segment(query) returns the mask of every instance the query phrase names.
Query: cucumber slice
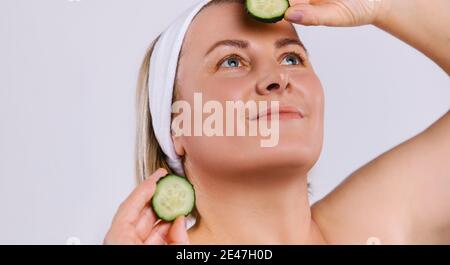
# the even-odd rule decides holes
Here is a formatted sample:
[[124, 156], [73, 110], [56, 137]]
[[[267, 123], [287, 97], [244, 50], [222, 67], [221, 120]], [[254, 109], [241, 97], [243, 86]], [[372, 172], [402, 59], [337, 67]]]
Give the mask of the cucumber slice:
[[152, 207], [158, 217], [163, 220], [168, 221], [174, 221], [178, 216], [185, 215], [185, 216], [192, 212], [195, 204], [195, 192], [193, 186], [186, 178], [171, 174], [170, 174], [158, 180], [155, 192], [152, 197]]
[[283, 19], [284, 14], [290, 5], [288, 0], [246, 0], [246, 10], [252, 17], [261, 22], [270, 23], [274, 23], [279, 21]]

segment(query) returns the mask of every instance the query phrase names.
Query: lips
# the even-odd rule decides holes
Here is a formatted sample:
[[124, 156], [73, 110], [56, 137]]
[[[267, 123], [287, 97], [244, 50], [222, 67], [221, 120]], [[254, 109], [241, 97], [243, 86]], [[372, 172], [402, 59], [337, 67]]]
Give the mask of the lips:
[[272, 115], [277, 114], [278, 112], [279, 119], [291, 119], [289, 118], [296, 119], [300, 119], [304, 118], [303, 111], [299, 108], [292, 105], [280, 105], [278, 111], [274, 110], [269, 107], [268, 108], [261, 111], [255, 116], [251, 117], [250, 120], [254, 120], [259, 119], [265, 117], [268, 119], [270, 119]]

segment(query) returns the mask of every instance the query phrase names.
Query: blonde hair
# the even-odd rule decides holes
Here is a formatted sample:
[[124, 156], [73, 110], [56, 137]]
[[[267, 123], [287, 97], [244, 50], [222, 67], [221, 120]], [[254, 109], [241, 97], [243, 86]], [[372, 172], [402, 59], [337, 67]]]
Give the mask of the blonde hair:
[[149, 110], [148, 87], [148, 83], [150, 63], [154, 47], [160, 36], [158, 36], [151, 44], [146, 53], [140, 68], [136, 92], [136, 128], [135, 151], [135, 172], [136, 180], [140, 182], [159, 168], [162, 167], [169, 171], [170, 169], [165, 160], [164, 155], [157, 141], [153, 130], [151, 114]]

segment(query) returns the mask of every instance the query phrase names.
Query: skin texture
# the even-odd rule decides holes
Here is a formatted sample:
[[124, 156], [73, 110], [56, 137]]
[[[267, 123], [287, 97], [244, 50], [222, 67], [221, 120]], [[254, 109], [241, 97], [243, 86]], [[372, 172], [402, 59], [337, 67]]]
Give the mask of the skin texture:
[[[441, 66], [444, 71], [450, 73], [449, 28], [450, 22], [443, 10], [449, 10], [450, 2], [443, 0], [430, 1], [418, 0], [372, 1], [350, 0], [325, 0], [319, 1], [293, 0], [284, 21], [271, 25], [250, 21], [239, 4], [214, 5], [200, 13], [190, 26], [184, 45], [178, 71], [179, 97], [193, 104], [193, 92], [203, 92], [203, 100], [250, 100], [263, 101], [278, 100], [305, 108], [305, 119], [280, 121], [280, 143], [276, 148], [260, 149], [259, 144], [260, 137], [173, 137], [177, 153], [184, 156], [186, 172], [196, 190], [198, 210], [203, 218], [191, 229], [186, 231], [181, 216], [173, 224], [161, 222], [155, 225], [154, 212], [144, 203], [153, 195], [154, 185], [161, 171], [139, 186], [121, 206], [105, 239], [105, 243], [189, 244], [366, 244], [371, 237], [384, 244], [450, 243], [450, 154], [450, 116], [449, 112], [420, 134], [381, 155], [356, 171], [327, 196], [310, 207], [308, 200], [306, 175], [319, 157], [322, 144], [324, 99], [321, 85], [303, 49], [293, 44], [277, 50], [272, 44], [281, 37], [298, 38], [289, 21], [306, 25], [349, 26], [373, 24], [417, 48]], [[250, 43], [249, 48], [220, 47], [207, 56], [205, 54], [216, 41], [224, 39], [244, 39]], [[242, 59], [242, 66], [230, 69], [216, 68], [217, 62], [230, 54], [238, 54]], [[293, 51], [300, 53], [306, 65], [285, 65], [281, 55]]]

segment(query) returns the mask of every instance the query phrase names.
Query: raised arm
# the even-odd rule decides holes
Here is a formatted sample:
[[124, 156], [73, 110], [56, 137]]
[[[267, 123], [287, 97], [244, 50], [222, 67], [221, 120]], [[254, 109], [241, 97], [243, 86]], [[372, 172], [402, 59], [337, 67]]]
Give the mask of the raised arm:
[[[356, 243], [365, 243], [369, 237], [378, 237], [382, 243], [450, 243], [450, 111], [421, 133], [379, 156], [353, 173], [331, 193], [313, 206], [313, 213], [328, 240], [335, 242]], [[330, 0], [291, 0], [291, 7], [286, 14], [286, 19], [296, 23], [305, 25], [352, 26], [372, 24], [395, 36], [419, 50], [439, 65], [448, 75], [450, 72], [450, 0]]]

